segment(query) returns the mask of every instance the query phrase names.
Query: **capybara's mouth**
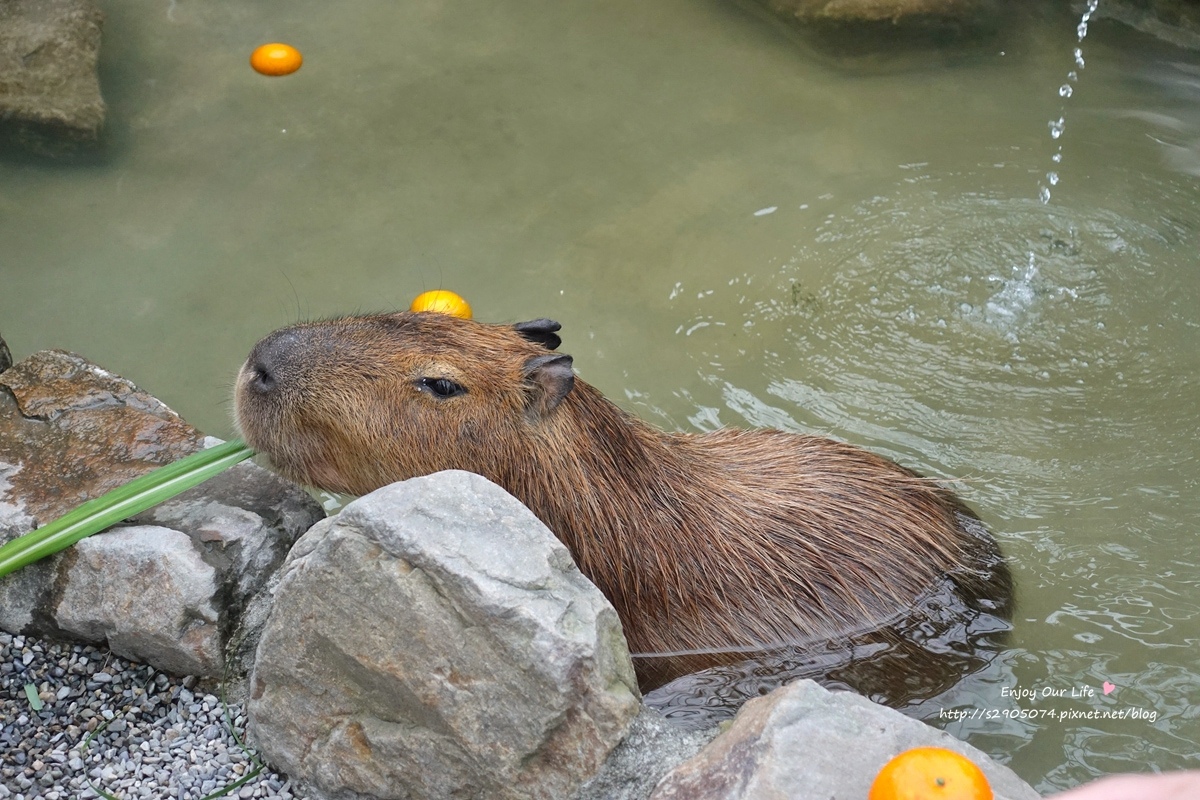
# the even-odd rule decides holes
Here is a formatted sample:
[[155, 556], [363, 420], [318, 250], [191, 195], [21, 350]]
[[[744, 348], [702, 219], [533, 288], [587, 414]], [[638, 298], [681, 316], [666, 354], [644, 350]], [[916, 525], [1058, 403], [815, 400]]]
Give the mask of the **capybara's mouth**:
[[[311, 437], [312, 426], [302, 422], [311, 404], [307, 399], [311, 392], [309, 385], [320, 382], [321, 342], [324, 337], [310, 325], [298, 325], [273, 332], [256, 343], [237, 374], [234, 399], [235, 423], [246, 442], [255, 449], [268, 455], [281, 470], [296, 471], [307, 459], [302, 457], [315, 442], [302, 441]], [[329, 362], [328, 350], [323, 361]]]
[[240, 369], [235, 383], [234, 406], [235, 426], [246, 443], [255, 450], [267, 456], [273, 468], [284, 476], [303, 484], [316, 485], [317, 477], [331, 472], [314, 462], [312, 442], [299, 441], [302, 436], [297, 425], [285, 419], [285, 396], [287, 392], [280, 377], [280, 370], [271, 362], [269, 355], [286, 337], [272, 335], [258, 344]]

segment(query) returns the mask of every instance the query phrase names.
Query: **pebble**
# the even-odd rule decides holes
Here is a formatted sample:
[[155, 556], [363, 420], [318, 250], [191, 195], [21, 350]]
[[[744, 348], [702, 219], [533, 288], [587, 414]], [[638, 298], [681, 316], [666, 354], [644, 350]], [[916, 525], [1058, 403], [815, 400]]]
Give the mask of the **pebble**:
[[[196, 679], [171, 675], [118, 657], [103, 648], [47, 641], [0, 632], [0, 800], [99, 800], [98, 788], [115, 797], [198, 800], [233, 783], [260, 766], [239, 744], [226, 721], [226, 713], [244, 742], [245, 711], [241, 704], [224, 704], [216, 695], [195, 693]], [[252, 779], [224, 796], [247, 800], [306, 800], [284, 776], [265, 768]], [[31, 683], [45, 706], [35, 712], [24, 689]]]

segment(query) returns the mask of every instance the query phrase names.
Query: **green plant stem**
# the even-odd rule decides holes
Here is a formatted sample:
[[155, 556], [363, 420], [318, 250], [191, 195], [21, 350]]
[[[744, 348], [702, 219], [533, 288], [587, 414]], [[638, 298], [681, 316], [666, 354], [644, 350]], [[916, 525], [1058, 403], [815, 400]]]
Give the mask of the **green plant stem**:
[[97, 498], [91, 500], [65, 515], [0, 547], [0, 578], [29, 564], [61, 551], [88, 536], [186, 491], [253, 455], [254, 451], [238, 438], [229, 442], [202, 451], [157, 469]]

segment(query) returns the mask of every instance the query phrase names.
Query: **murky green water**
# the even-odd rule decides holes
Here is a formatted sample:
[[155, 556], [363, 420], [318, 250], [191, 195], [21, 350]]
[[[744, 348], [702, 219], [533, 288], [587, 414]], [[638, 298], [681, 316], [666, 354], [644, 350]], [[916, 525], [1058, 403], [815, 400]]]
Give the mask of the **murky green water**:
[[[733, 4], [712, 0], [538, 4], [479, 2], [202, 4], [191, 0], [102, 3], [108, 15], [102, 77], [111, 115], [106, 154], [90, 163], [55, 166], [8, 154], [0, 161], [0, 329], [18, 357], [47, 346], [73, 349], [135, 380], [212, 434], [230, 435], [228, 391], [237, 366], [260, 334], [298, 318], [405, 306], [422, 289], [446, 286], [467, 296], [480, 319], [558, 318], [581, 375], [633, 410], [670, 428], [763, 425], [822, 432], [867, 445], [927, 473], [953, 479], [997, 534], [1015, 566], [1019, 605], [1012, 645], [995, 668], [911, 711], [993, 753], [1044, 792], [1113, 771], [1197, 767], [1199, 737], [1200, 519], [1200, 251], [1198, 54], [1179, 51], [1103, 21], [1092, 23], [1073, 97], [1057, 94], [1073, 64], [1075, 13], [1017, 21], [999, 40], [950, 59], [930, 54], [865, 69], [834, 66]], [[295, 43], [307, 60], [296, 76], [266, 80], [247, 68], [249, 50], [270, 39]], [[1037, 195], [1052, 168], [1061, 178], [1046, 206]], [[1123, 710], [1126, 719], [1060, 717]], [[1063, 116], [1064, 136], [1053, 141], [1047, 123]]]

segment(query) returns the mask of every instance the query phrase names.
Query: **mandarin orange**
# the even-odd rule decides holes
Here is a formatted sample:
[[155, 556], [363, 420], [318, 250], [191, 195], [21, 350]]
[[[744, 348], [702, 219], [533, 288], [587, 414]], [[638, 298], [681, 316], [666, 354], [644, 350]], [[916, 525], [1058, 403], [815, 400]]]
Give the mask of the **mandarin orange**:
[[251, 67], [261, 74], [269, 76], [280, 76], [290, 74], [299, 69], [303, 61], [301, 54], [297, 49], [289, 45], [281, 43], [269, 43], [260, 46], [253, 51], [250, 58]]
[[422, 293], [415, 298], [410, 307], [410, 311], [418, 312], [423, 311], [437, 312], [465, 319], [472, 319], [472, 309], [462, 297], [455, 293], [447, 290], [433, 290]]
[[919, 747], [899, 754], [885, 765], [876, 776], [869, 793], [868, 800], [993, 800], [993, 793], [981, 769], [967, 758], [953, 751], [938, 747]]

